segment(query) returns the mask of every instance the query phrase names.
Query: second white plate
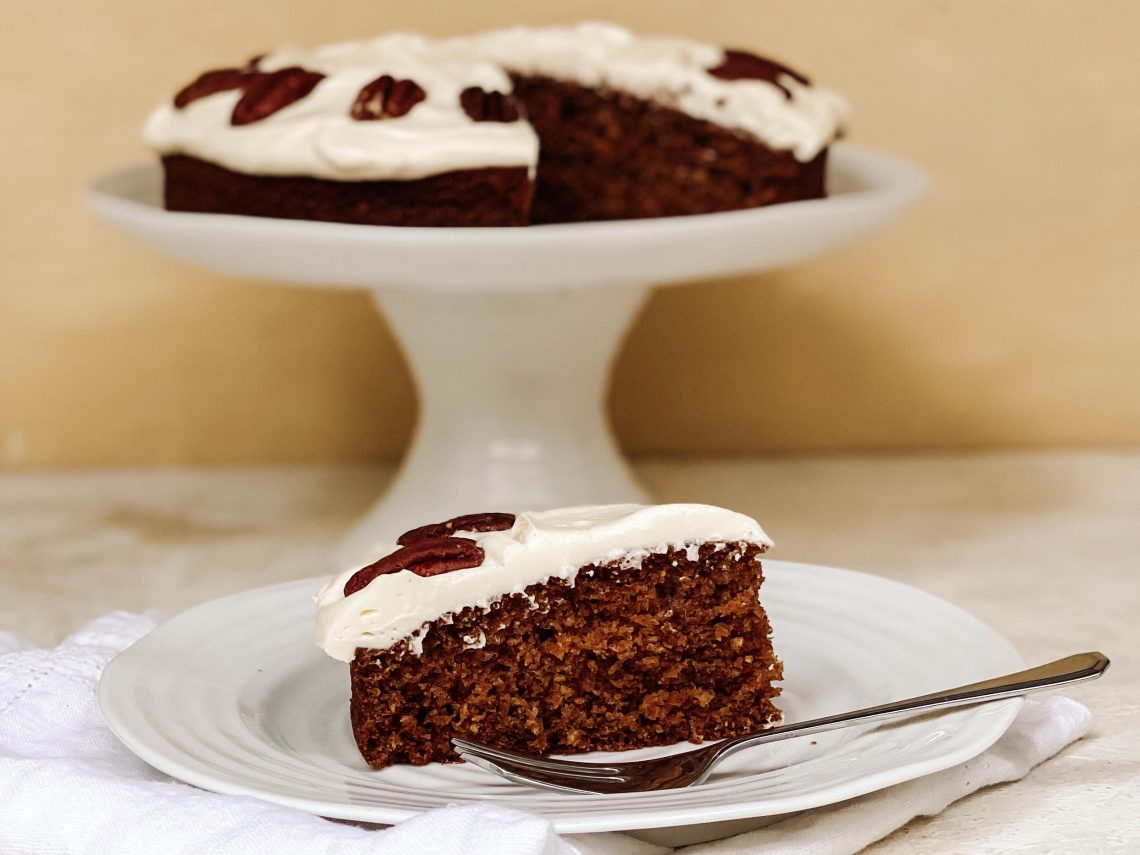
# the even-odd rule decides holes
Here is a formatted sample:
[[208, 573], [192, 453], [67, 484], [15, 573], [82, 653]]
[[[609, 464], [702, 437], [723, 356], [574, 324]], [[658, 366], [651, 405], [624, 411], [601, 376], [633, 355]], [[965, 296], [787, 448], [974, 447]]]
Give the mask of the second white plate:
[[[312, 579], [246, 592], [201, 605], [167, 622], [110, 662], [100, 685], [99, 698], [106, 721], [123, 742], [145, 761], [176, 778], [216, 792], [251, 795], [329, 817], [393, 824], [427, 810], [451, 804], [492, 800], [548, 816], [560, 832], [659, 829], [778, 815], [833, 803], [955, 765], [987, 749], [1010, 725], [1022, 702], [1010, 700], [874, 729], [849, 729], [745, 751], [721, 765], [709, 782], [696, 788], [621, 796], [563, 795], [510, 784], [468, 764], [370, 769], [358, 755], [348, 723], [348, 667], [325, 656], [312, 642], [313, 594], [323, 581]], [[960, 609], [912, 587], [851, 571], [767, 560], [763, 600], [774, 628], [774, 642], [787, 674], [779, 704], [791, 722], [946, 688], [1024, 668], [1022, 659], [1005, 639]]]

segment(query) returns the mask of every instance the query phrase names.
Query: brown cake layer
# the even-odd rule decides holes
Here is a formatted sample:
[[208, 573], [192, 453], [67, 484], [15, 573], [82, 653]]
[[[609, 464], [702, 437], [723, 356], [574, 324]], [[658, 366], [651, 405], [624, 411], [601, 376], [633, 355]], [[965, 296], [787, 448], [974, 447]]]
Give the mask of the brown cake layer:
[[236, 172], [185, 154], [163, 156], [165, 205], [170, 210], [379, 225], [448, 226], [514, 226], [527, 224], [533, 188], [525, 167], [453, 171], [416, 180], [343, 182], [300, 176], [257, 176]]
[[662, 217], [743, 209], [824, 196], [826, 150], [808, 163], [800, 163], [791, 152], [773, 150], [749, 136], [627, 94], [594, 90], [547, 77], [514, 77], [514, 95], [522, 101], [540, 139], [540, 153], [532, 222], [543, 223]]
[[245, 175], [185, 154], [164, 156], [165, 206], [172, 210], [381, 225], [438, 226], [511, 226], [527, 224], [662, 217], [743, 209], [824, 196], [826, 149], [810, 162], [800, 163], [790, 151], [774, 151], [752, 137], [624, 93], [596, 90], [549, 78], [515, 76], [514, 93], [540, 137], [540, 151], [536, 182], [531, 182], [524, 167], [453, 171], [416, 180], [337, 181], [300, 176]]
[[613, 750], [724, 738], [760, 730], [780, 717], [772, 702], [782, 670], [769, 642], [770, 626], [757, 597], [762, 576], [757, 545], [737, 542], [720, 547], [705, 543], [691, 562], [684, 549], [649, 555], [636, 567], [622, 567], [620, 561], [581, 568], [572, 586], [558, 579], [500, 599], [488, 611], [472, 607], [431, 623], [417, 655], [406, 640], [385, 651], [358, 649], [351, 665], [353, 730], [362, 755], [373, 766], [457, 761], [448, 741], [453, 735], [505, 748], [538, 753], [575, 753], [593, 750]]

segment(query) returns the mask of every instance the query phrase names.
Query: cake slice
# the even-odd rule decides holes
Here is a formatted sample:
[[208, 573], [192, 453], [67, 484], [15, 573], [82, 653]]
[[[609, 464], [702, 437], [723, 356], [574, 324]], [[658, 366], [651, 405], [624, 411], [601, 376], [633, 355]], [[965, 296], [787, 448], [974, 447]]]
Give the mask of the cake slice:
[[758, 597], [763, 576], [759, 557], [771, 543], [757, 523], [743, 515], [708, 505], [593, 506], [534, 513], [471, 515], [409, 531], [373, 565], [336, 577], [318, 596], [317, 642], [333, 657], [350, 663], [352, 728], [362, 756], [372, 767], [457, 761], [448, 741], [454, 736], [523, 752], [569, 754], [597, 750], [618, 750], [724, 738], [760, 730], [780, 719], [774, 704], [782, 668], [772, 649], [769, 624]]

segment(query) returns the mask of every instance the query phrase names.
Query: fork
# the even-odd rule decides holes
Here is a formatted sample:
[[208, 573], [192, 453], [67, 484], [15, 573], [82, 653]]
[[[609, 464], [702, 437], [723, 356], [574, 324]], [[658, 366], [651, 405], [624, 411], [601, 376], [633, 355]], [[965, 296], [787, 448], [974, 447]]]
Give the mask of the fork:
[[1109, 658], [1098, 652], [1086, 652], [992, 679], [898, 701], [796, 723], [774, 727], [760, 733], [712, 743], [695, 749], [648, 760], [596, 763], [530, 756], [495, 748], [457, 738], [451, 740], [454, 750], [465, 760], [512, 781], [561, 792], [607, 794], [652, 791], [687, 787], [702, 783], [721, 760], [745, 748], [855, 725], [876, 723], [931, 711], [1000, 700], [1099, 678], [1109, 666]]

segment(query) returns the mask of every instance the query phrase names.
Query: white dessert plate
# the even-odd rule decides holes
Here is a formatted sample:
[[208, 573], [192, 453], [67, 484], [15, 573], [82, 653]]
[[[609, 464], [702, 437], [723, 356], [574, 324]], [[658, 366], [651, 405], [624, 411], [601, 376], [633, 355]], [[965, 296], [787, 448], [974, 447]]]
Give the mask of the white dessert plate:
[[[157, 769], [196, 786], [223, 793], [251, 795], [332, 818], [391, 824], [444, 805], [483, 801], [504, 803], [547, 816], [562, 833], [658, 829], [670, 843], [713, 837], [708, 828], [742, 829], [741, 823], [834, 803], [958, 764], [984, 751], [1008, 728], [1023, 703], [1015, 699], [886, 726], [838, 731], [749, 750], [721, 764], [708, 783], [687, 789], [613, 796], [560, 794], [514, 785], [468, 764], [370, 769], [359, 756], [349, 730], [347, 665], [329, 658], [311, 642], [312, 596], [322, 582], [313, 578], [246, 592], [203, 604], [163, 624], [109, 663], [99, 687], [99, 700], [108, 725], [133, 752]], [[962, 610], [922, 591], [875, 576], [830, 568], [768, 560], [763, 596], [786, 673], [780, 704], [790, 722], [932, 691], [1024, 668], [1024, 661], [1004, 638]]]

